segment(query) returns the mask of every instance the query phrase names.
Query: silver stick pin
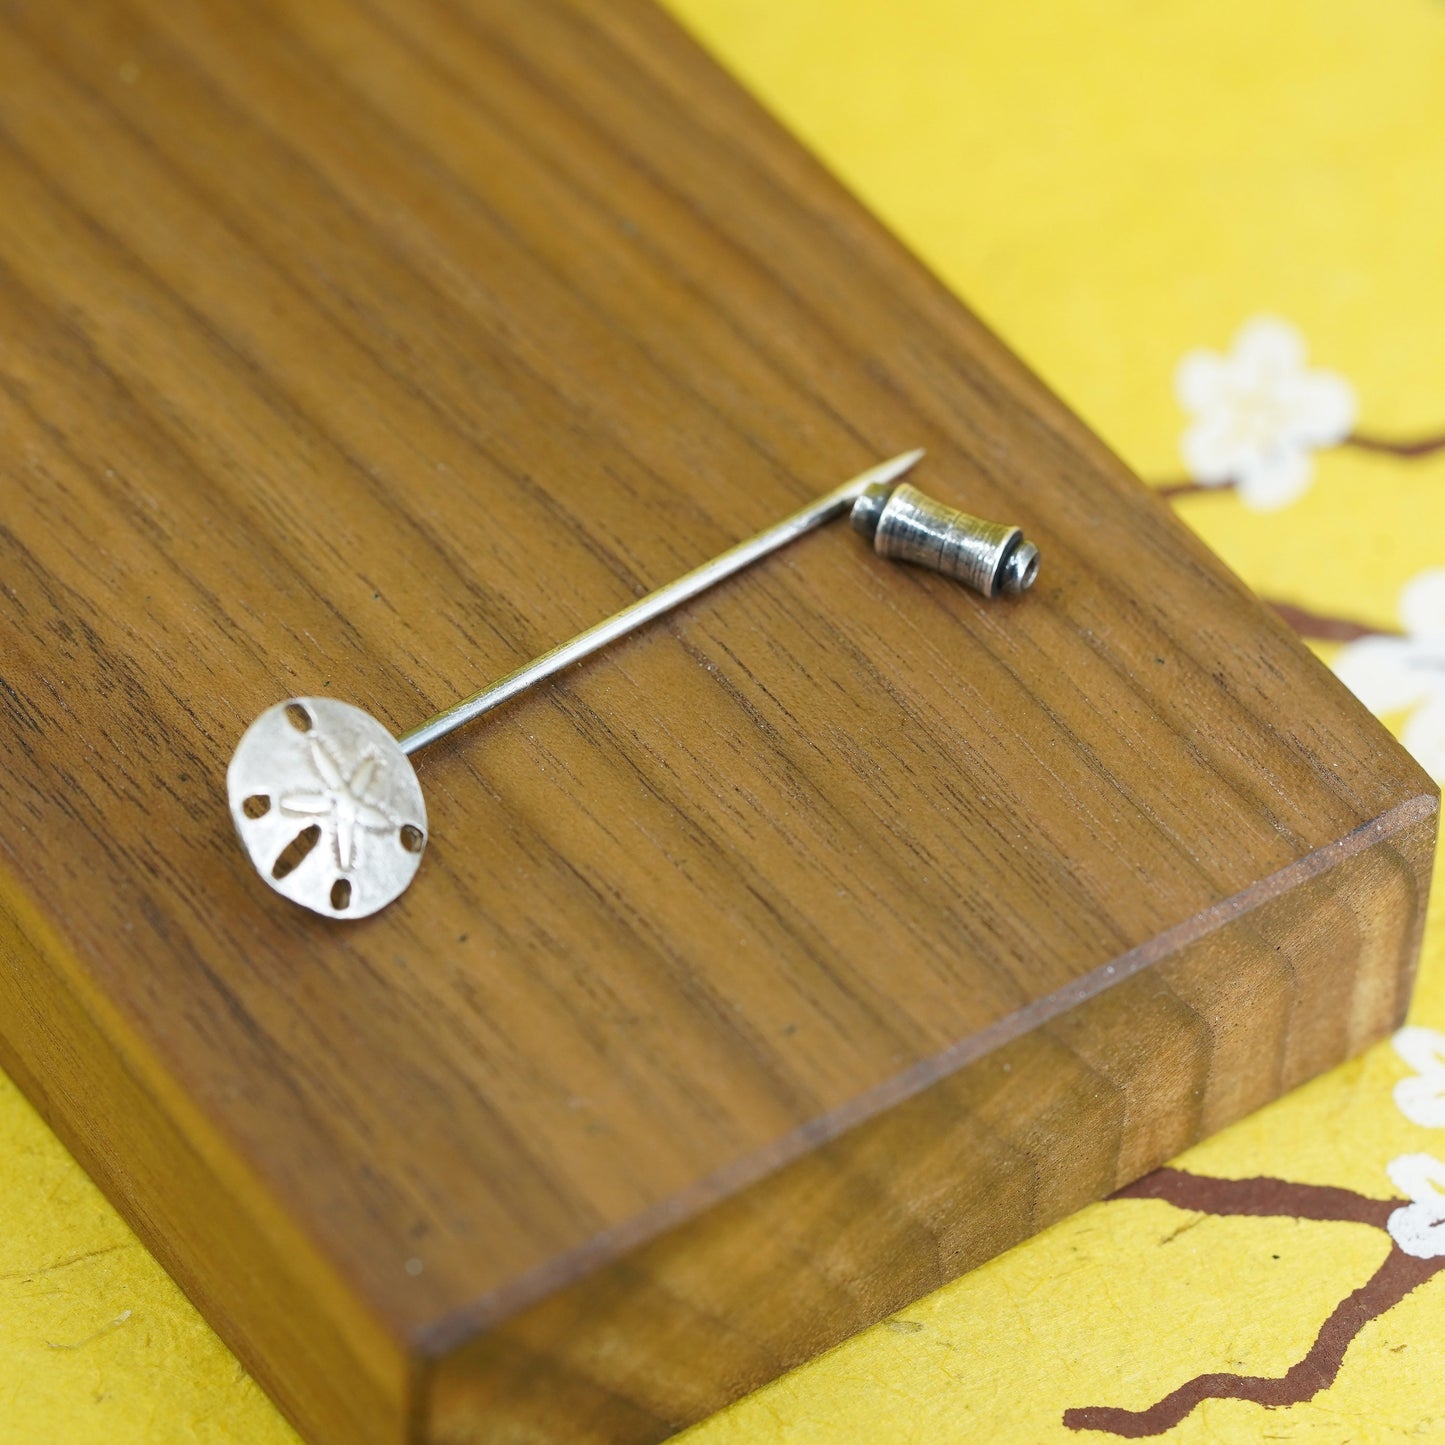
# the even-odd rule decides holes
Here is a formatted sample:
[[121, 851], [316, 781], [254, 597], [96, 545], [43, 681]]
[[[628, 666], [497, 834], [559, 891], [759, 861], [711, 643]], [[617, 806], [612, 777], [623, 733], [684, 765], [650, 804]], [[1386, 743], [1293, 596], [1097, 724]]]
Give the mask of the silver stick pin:
[[330, 698], [294, 698], [267, 709], [246, 730], [229, 765], [227, 781], [231, 813], [244, 848], [261, 877], [280, 894], [326, 917], [357, 919], [375, 912], [400, 895], [417, 871], [426, 839], [426, 811], [420, 786], [409, 756], [846, 511], [881, 556], [918, 563], [964, 582], [987, 596], [1019, 593], [1031, 586], [1038, 570], [1038, 551], [1017, 528], [981, 521], [931, 500], [899, 480], [924, 454], [916, 449], [875, 466], [782, 520], [397, 737], [361, 708]]

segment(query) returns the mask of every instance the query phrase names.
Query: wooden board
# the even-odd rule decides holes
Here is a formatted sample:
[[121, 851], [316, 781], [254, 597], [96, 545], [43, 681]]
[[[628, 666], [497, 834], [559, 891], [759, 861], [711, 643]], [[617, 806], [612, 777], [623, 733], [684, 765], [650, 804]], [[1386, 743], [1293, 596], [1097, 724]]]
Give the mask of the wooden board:
[[[297, 0], [0, 2], [0, 1058], [307, 1437], [327, 1444], [656, 1441], [1364, 1046], [1403, 1016], [1434, 845], [1436, 791], [1387, 735], [1030, 374], [661, 16], [636, 0]], [[420, 759], [432, 840], [413, 890], [376, 919], [344, 928], [291, 909], [254, 878], [225, 817], [224, 764], [247, 722], [286, 694], [333, 693], [400, 729], [872, 462], [914, 444], [931, 449], [917, 482], [941, 498], [1027, 527], [1046, 557], [1035, 592], [1002, 606], [871, 557], [842, 526], [811, 539]]]

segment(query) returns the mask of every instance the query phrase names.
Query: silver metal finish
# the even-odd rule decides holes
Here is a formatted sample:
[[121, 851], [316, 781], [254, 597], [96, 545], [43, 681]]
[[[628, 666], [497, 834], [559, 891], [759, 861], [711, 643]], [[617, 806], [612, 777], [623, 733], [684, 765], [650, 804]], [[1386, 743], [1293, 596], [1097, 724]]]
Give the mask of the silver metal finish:
[[655, 591], [403, 734], [398, 741], [406, 753], [414, 752], [506, 702], [538, 682], [562, 670], [688, 600], [850, 508], [868, 487], [888, 487], [922, 459], [922, 449], [900, 455], [864, 472], [771, 527]]
[[1024, 538], [1020, 528], [988, 522], [934, 501], [909, 484], [888, 488], [875, 485], [864, 489], [850, 514], [853, 528], [872, 541], [878, 555], [923, 565], [968, 585], [989, 598], [1001, 591], [1014, 596], [1030, 587], [1038, 574], [1039, 550]]
[[363, 710], [331, 698], [296, 698], [264, 711], [245, 732], [228, 768], [227, 783], [230, 811], [243, 845], [260, 875], [280, 894], [330, 918], [361, 918], [375, 912], [397, 897], [415, 876], [426, 840], [426, 811], [421, 789], [412, 764], [388, 730]]
[[1037, 572], [1038, 552], [1017, 529], [990, 524], [938, 504], [897, 480], [923, 457], [921, 449], [897, 456], [848, 481], [773, 526], [659, 589], [396, 738], [363, 710], [330, 698], [296, 698], [266, 710], [243, 735], [226, 776], [231, 813], [244, 847], [260, 875], [275, 891], [329, 918], [362, 918], [398, 897], [415, 875], [426, 840], [426, 815], [421, 789], [408, 755], [483, 715], [851, 508], [853, 526], [872, 540], [879, 554], [921, 563], [975, 587], [986, 595], [1027, 589]]

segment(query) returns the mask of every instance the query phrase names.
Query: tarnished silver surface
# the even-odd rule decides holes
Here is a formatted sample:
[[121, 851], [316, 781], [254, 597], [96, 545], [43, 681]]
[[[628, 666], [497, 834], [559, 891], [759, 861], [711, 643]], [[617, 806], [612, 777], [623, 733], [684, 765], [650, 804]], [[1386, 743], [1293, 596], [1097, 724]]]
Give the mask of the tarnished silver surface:
[[1016, 595], [1031, 586], [1038, 572], [1039, 550], [1024, 538], [1019, 528], [986, 521], [937, 502], [907, 483], [891, 488], [876, 486], [865, 488], [852, 508], [851, 521], [854, 529], [872, 540], [877, 554], [925, 566], [968, 585], [989, 598], [1000, 592]]
[[384, 907], [406, 888], [417, 871], [426, 839], [426, 805], [412, 764], [390, 732], [363, 710], [331, 698], [295, 698], [271, 707], [257, 718], [243, 736], [226, 774], [230, 811], [242, 843], [259, 873], [279, 894], [330, 918], [362, 918]]

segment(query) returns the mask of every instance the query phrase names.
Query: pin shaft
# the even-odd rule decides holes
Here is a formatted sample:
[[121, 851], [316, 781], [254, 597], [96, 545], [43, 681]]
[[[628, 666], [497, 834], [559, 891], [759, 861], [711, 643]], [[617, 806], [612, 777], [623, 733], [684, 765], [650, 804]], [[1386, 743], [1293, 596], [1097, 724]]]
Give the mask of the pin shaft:
[[781, 521], [660, 588], [399, 736], [401, 750], [408, 755], [443, 737], [692, 598], [851, 508], [858, 496], [870, 485], [893, 482], [913, 467], [924, 453], [918, 449], [885, 461], [837, 487]]

